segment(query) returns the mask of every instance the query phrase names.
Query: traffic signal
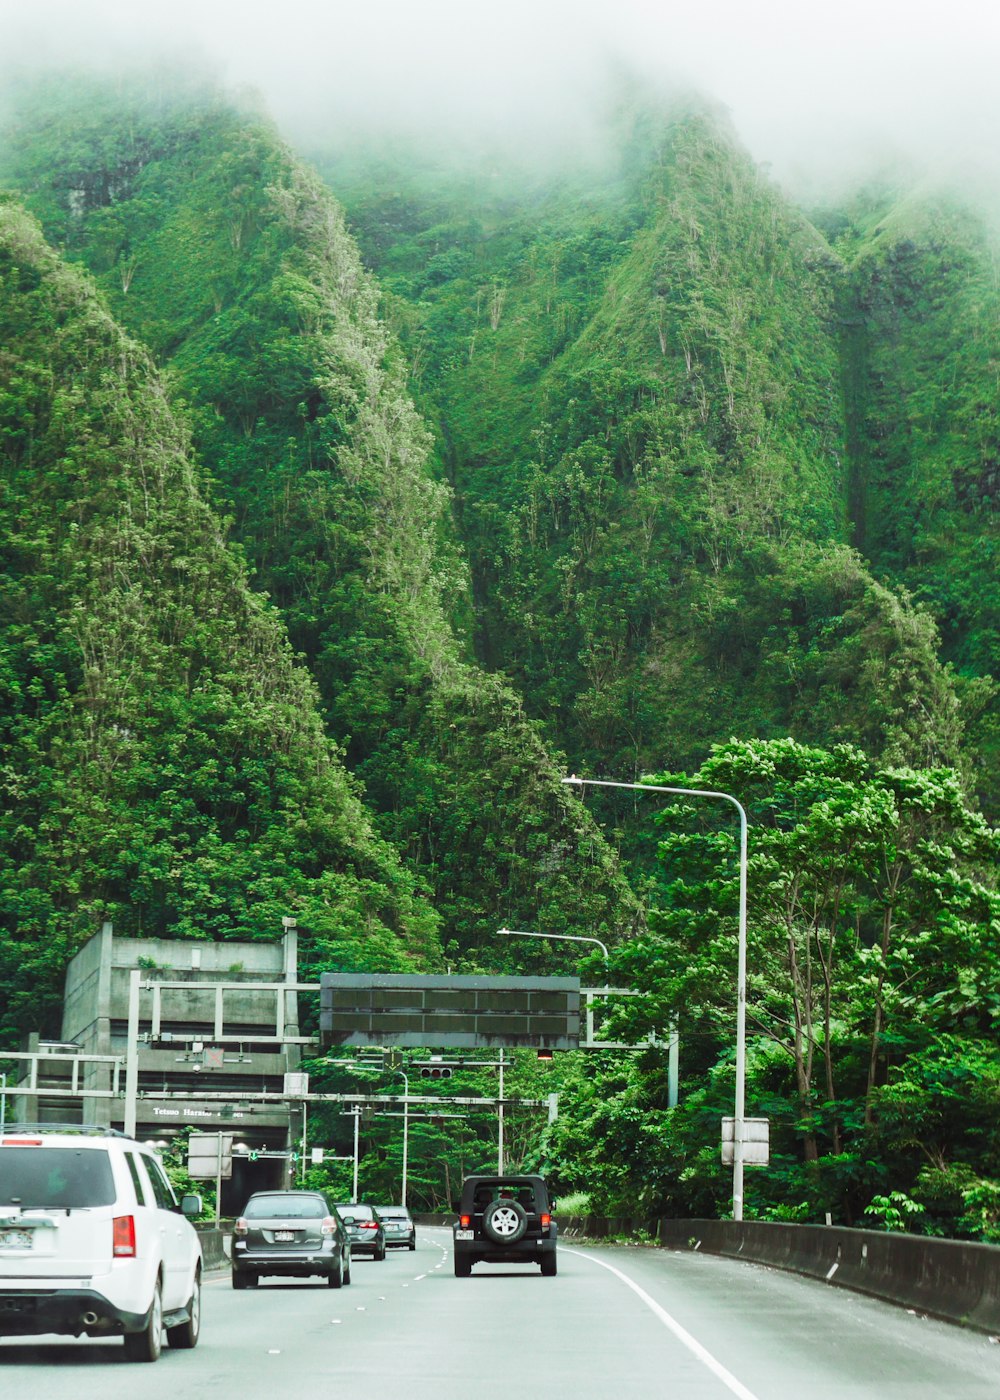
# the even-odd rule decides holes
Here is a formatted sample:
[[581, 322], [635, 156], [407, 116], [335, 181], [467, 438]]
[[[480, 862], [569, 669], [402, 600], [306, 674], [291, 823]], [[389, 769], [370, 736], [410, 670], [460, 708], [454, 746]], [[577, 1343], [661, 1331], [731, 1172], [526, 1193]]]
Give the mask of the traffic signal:
[[435, 1080], [448, 1079], [452, 1078], [452, 1068], [440, 1065], [428, 1065], [421, 1068], [420, 1073], [422, 1078]]

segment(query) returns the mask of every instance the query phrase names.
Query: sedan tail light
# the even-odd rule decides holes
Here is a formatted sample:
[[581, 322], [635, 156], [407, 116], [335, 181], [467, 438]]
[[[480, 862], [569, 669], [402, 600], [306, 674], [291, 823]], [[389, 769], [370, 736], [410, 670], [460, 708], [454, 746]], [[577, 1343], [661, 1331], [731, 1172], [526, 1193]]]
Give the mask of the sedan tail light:
[[136, 1257], [136, 1242], [134, 1217], [130, 1215], [113, 1218], [113, 1258]]
[[234, 1236], [239, 1237], [245, 1237], [248, 1233], [248, 1222], [246, 1218], [240, 1217], [235, 1221], [234, 1228]]
[[360, 1222], [361, 1228], [365, 1229], [376, 1230], [379, 1228], [379, 1223], [375, 1221], [364, 1221]]

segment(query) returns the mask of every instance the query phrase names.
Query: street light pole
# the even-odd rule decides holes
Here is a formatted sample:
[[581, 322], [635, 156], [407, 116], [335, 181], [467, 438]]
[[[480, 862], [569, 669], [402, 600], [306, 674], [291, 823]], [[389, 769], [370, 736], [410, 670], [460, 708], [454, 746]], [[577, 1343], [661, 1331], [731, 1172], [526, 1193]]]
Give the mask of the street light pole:
[[402, 1077], [404, 1081], [403, 1145], [402, 1162], [401, 1206], [405, 1208], [407, 1200], [408, 1135], [409, 1099], [408, 1076], [403, 1070], [397, 1068], [394, 1072]]
[[670, 795], [721, 800], [732, 804], [738, 811], [740, 826], [739, 904], [736, 1042], [736, 1073], [734, 1123], [732, 1207], [734, 1220], [741, 1221], [743, 1216], [744, 1144], [746, 1035], [747, 923], [747, 816], [742, 804], [729, 793], [641, 783], [628, 783], [578, 778], [574, 775], [561, 780], [564, 785], [593, 786], [664, 793]]
[[359, 1157], [359, 1123], [361, 1111], [360, 1106], [354, 1106], [353, 1158], [353, 1175], [352, 1202], [358, 1202]]

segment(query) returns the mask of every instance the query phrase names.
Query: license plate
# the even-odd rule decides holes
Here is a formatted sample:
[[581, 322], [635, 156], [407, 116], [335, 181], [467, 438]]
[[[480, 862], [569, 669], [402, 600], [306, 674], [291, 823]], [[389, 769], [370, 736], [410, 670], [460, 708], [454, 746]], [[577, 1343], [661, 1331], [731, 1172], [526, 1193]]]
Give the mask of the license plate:
[[274, 1236], [275, 1240], [284, 1242], [291, 1241], [295, 1238], [294, 1232], [290, 1230], [276, 1230]]
[[460, 1240], [470, 1240], [474, 1239], [474, 1232], [471, 1230], [464, 1230], [460, 1229], [455, 1231], [455, 1239]]
[[12, 1229], [0, 1230], [0, 1248], [16, 1250], [31, 1250], [33, 1241], [33, 1233], [28, 1230]]

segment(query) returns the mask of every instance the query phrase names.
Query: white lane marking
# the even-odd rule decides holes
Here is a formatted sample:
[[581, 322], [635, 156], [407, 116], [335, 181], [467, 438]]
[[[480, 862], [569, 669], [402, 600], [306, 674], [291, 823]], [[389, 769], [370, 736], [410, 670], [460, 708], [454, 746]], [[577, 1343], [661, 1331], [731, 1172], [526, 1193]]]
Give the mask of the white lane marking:
[[560, 1251], [581, 1257], [613, 1273], [637, 1295], [676, 1337], [700, 1361], [734, 1394], [742, 1400], [757, 1400], [753, 1393], [735, 1377], [700, 1343], [640, 1286], [621, 1270], [589, 1253], [567, 1248], [560, 1244]]
[[269, 1355], [279, 1355], [281, 1354], [280, 1350], [276, 1349], [270, 1349], [268, 1352]]
[[415, 1277], [415, 1281], [420, 1281], [426, 1278], [427, 1276], [425, 1273]]

